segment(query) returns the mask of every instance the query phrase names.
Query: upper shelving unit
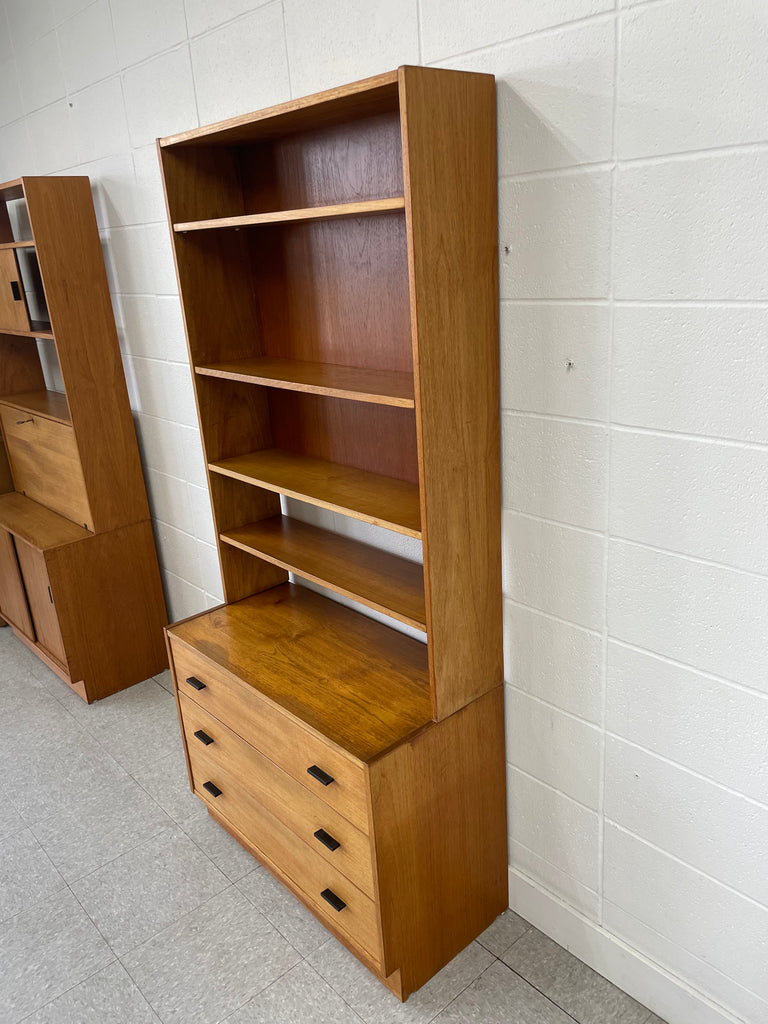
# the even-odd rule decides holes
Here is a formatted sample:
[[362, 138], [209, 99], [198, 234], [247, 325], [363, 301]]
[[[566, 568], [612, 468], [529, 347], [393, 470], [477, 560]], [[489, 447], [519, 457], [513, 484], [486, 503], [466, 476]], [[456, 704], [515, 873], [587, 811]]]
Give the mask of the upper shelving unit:
[[[211, 493], [226, 601], [235, 602], [283, 583], [289, 572], [426, 632], [435, 714], [441, 718], [501, 681], [499, 571], [497, 215], [493, 78], [443, 70], [406, 67], [389, 74], [159, 140], [158, 146]], [[282, 495], [420, 540], [425, 564], [377, 561], [368, 548], [336, 533], [293, 522], [281, 512]]]

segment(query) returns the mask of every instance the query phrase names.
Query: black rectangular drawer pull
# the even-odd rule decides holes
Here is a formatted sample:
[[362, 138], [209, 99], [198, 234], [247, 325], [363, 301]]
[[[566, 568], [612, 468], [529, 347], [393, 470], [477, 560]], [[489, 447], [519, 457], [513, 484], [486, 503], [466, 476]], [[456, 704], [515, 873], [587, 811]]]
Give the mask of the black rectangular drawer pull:
[[341, 846], [340, 842], [322, 828], [314, 832], [314, 837], [323, 845], [333, 852]]
[[313, 765], [307, 768], [307, 773], [320, 782], [323, 786], [327, 786], [334, 782], [334, 778], [316, 765]]
[[202, 787], [215, 798], [221, 795], [221, 791], [215, 784], [210, 781], [205, 782]]
[[346, 906], [346, 903], [342, 900], [330, 889], [326, 889], [321, 892], [321, 897], [333, 907], [338, 912], [342, 911]]
[[186, 681], [190, 686], [199, 691], [207, 687], [206, 685], [194, 676], [186, 677]]
[[195, 738], [205, 745], [209, 745], [214, 742], [212, 738], [202, 730], [197, 730], [194, 734]]
[[22, 297], [18, 281], [10, 281], [11, 288], [14, 301], [21, 301]]

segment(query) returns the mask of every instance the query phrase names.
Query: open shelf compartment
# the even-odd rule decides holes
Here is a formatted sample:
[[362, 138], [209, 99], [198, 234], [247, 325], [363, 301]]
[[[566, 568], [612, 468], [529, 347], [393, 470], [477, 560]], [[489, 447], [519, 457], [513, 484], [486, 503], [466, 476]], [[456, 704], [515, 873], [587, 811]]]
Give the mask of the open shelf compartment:
[[377, 548], [286, 516], [275, 516], [221, 533], [222, 541], [274, 564], [424, 632], [427, 628], [422, 566]]
[[421, 538], [421, 530], [418, 485], [347, 466], [278, 449], [267, 449], [209, 464], [209, 471], [220, 474], [379, 526], [416, 538]]

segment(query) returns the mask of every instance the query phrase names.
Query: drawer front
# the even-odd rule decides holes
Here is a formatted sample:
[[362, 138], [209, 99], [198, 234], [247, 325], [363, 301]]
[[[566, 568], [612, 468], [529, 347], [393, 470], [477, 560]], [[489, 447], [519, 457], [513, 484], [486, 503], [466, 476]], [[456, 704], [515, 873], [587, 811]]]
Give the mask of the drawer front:
[[270, 702], [256, 690], [198, 652], [180, 643], [170, 636], [175, 678], [179, 693], [189, 698], [235, 732], [296, 780], [364, 832], [369, 834], [366, 774], [362, 765], [352, 760]]
[[[382, 955], [379, 933], [377, 906], [344, 875], [325, 861], [233, 779], [228, 772], [216, 764], [200, 749], [190, 748], [189, 752], [195, 793], [233, 825], [285, 878], [299, 889], [320, 918], [343, 932], [379, 963]], [[324, 896], [342, 901], [344, 906], [337, 910]], [[204, 788], [206, 784], [215, 787], [212, 793]]]
[[7, 451], [16, 490], [92, 531], [93, 526], [80, 459], [72, 427], [7, 406], [0, 406], [0, 413]]
[[254, 795], [267, 810], [290, 828], [312, 849], [351, 880], [371, 898], [375, 896], [373, 878], [372, 858], [369, 838], [330, 806], [303, 787], [266, 757], [189, 699], [180, 694], [183, 727], [188, 748], [202, 751], [211, 763], [226, 770], [229, 775], [248, 792]]

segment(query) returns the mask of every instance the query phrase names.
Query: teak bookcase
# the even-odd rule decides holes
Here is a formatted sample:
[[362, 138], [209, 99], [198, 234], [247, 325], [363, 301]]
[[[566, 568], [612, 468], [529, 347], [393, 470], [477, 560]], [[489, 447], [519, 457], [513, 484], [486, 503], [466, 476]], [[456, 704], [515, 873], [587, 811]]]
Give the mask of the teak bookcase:
[[[161, 634], [167, 620], [150, 518], [88, 177], [26, 177], [0, 185], [0, 575], [0, 615], [12, 626], [15, 634], [88, 703], [161, 672], [167, 662]], [[66, 394], [47, 389], [36, 338], [52, 341]]]
[[[404, 66], [399, 71], [158, 141], [219, 547], [226, 604], [169, 628], [167, 634], [192, 787], [215, 818], [268, 868], [402, 1000], [427, 981], [507, 906], [507, 877], [501, 635], [495, 89], [490, 76]], [[424, 566], [288, 516], [282, 495], [422, 540]], [[426, 644], [301, 585], [305, 579], [426, 633]]]

